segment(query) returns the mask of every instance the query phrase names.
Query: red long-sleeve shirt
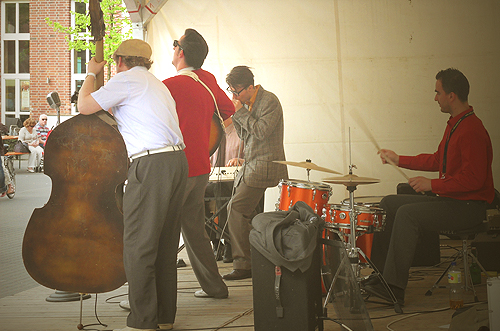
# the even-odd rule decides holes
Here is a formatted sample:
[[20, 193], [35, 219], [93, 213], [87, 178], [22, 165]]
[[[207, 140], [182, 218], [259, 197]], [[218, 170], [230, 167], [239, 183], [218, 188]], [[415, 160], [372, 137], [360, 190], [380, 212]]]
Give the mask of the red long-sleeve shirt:
[[[176, 108], [179, 119], [179, 124], [184, 140], [186, 146], [185, 151], [189, 167], [189, 177], [199, 176], [210, 172], [209, 146], [210, 126], [215, 107], [213, 99], [209, 92], [200, 83], [185, 75], [177, 75], [163, 81], [171, 93], [176, 103]], [[210, 89], [215, 96], [222, 118], [226, 119], [234, 113], [234, 105], [223, 90], [219, 87], [215, 78], [212, 74], [202, 69], [198, 69], [193, 71]]]
[[[440, 196], [454, 198], [460, 200], [482, 200], [492, 203], [494, 196], [494, 188], [492, 172], [492, 164], [493, 154], [491, 141], [488, 133], [484, 127], [481, 120], [474, 114], [464, 117], [467, 113], [473, 110], [471, 107], [457, 116], [449, 118], [443, 138], [434, 154], [422, 154], [415, 156], [400, 156], [399, 166], [409, 169], [427, 171], [439, 171], [439, 178], [431, 180], [432, 191]], [[448, 144], [447, 155], [446, 173], [443, 175], [443, 160], [446, 141], [453, 127], [463, 117], [463, 119], [452, 134]]]

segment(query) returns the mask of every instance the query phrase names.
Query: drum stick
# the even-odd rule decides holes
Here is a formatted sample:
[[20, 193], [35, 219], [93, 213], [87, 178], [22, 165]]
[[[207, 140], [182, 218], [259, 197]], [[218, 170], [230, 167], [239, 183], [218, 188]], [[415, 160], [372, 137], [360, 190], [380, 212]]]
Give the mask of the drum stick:
[[365, 133], [370, 140], [374, 145], [377, 150], [377, 152], [381, 154], [383, 158], [399, 172], [405, 179], [409, 180], [409, 176], [408, 176], [391, 160], [382, 152], [381, 153], [381, 149], [379, 145], [371, 133], [371, 132], [357, 112], [357, 111], [353, 110], [351, 113], [352, 116], [356, 121], [360, 127]]

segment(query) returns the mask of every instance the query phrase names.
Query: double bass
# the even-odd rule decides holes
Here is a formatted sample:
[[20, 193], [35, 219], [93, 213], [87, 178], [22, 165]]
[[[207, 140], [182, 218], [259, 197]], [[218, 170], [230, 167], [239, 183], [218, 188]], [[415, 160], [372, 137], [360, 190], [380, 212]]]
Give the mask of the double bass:
[[[34, 210], [25, 231], [22, 249], [22, 254], [25, 267], [32, 278], [46, 287], [63, 291], [83, 293], [101, 293], [111, 291], [123, 285], [126, 280], [123, 264], [123, 218], [117, 199], [127, 175], [128, 161], [125, 144], [111, 115], [102, 110], [95, 114], [89, 115], [77, 115], [58, 125], [51, 133], [45, 145], [44, 159], [45, 173], [52, 179], [52, 189], [50, 197], [45, 206]], [[96, 57], [101, 62], [103, 58], [102, 39], [104, 33], [101, 10], [98, 23], [102, 30], [96, 44]], [[96, 0], [90, 2], [91, 17], [93, 11], [100, 11]], [[102, 76], [100, 86], [104, 85]]]

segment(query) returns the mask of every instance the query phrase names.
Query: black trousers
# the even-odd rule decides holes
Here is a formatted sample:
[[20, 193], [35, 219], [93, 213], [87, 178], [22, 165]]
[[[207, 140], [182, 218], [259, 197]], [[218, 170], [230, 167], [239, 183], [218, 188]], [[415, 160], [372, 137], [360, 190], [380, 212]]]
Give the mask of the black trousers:
[[461, 230], [473, 227], [481, 223], [486, 217], [487, 202], [478, 201], [463, 201], [450, 198], [421, 195], [412, 195], [401, 194], [385, 196], [379, 206], [386, 211], [386, 227], [384, 231], [374, 235], [372, 251], [372, 259], [377, 267], [383, 263], [383, 276], [389, 284], [405, 289], [407, 285], [410, 269], [416, 250], [417, 243], [423, 231]]

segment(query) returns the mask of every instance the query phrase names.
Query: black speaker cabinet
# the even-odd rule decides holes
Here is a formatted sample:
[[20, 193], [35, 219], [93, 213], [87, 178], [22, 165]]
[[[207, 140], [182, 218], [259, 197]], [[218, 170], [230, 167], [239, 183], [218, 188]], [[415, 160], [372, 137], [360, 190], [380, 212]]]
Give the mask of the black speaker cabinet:
[[254, 317], [254, 326], [256, 331], [265, 331], [274, 330], [291, 331], [322, 330], [322, 321], [318, 318], [322, 313], [322, 301], [320, 263], [320, 244], [314, 254], [313, 261], [309, 269], [303, 273], [299, 270], [292, 272], [282, 266], [279, 289], [280, 302], [282, 307], [282, 316], [278, 316], [279, 305], [275, 295], [275, 265], [268, 260], [252, 246], [252, 273]]
[[478, 260], [484, 268], [488, 271], [495, 271], [500, 272], [500, 236], [497, 234], [491, 234], [482, 233], [478, 234], [470, 246], [476, 247], [477, 257]]

